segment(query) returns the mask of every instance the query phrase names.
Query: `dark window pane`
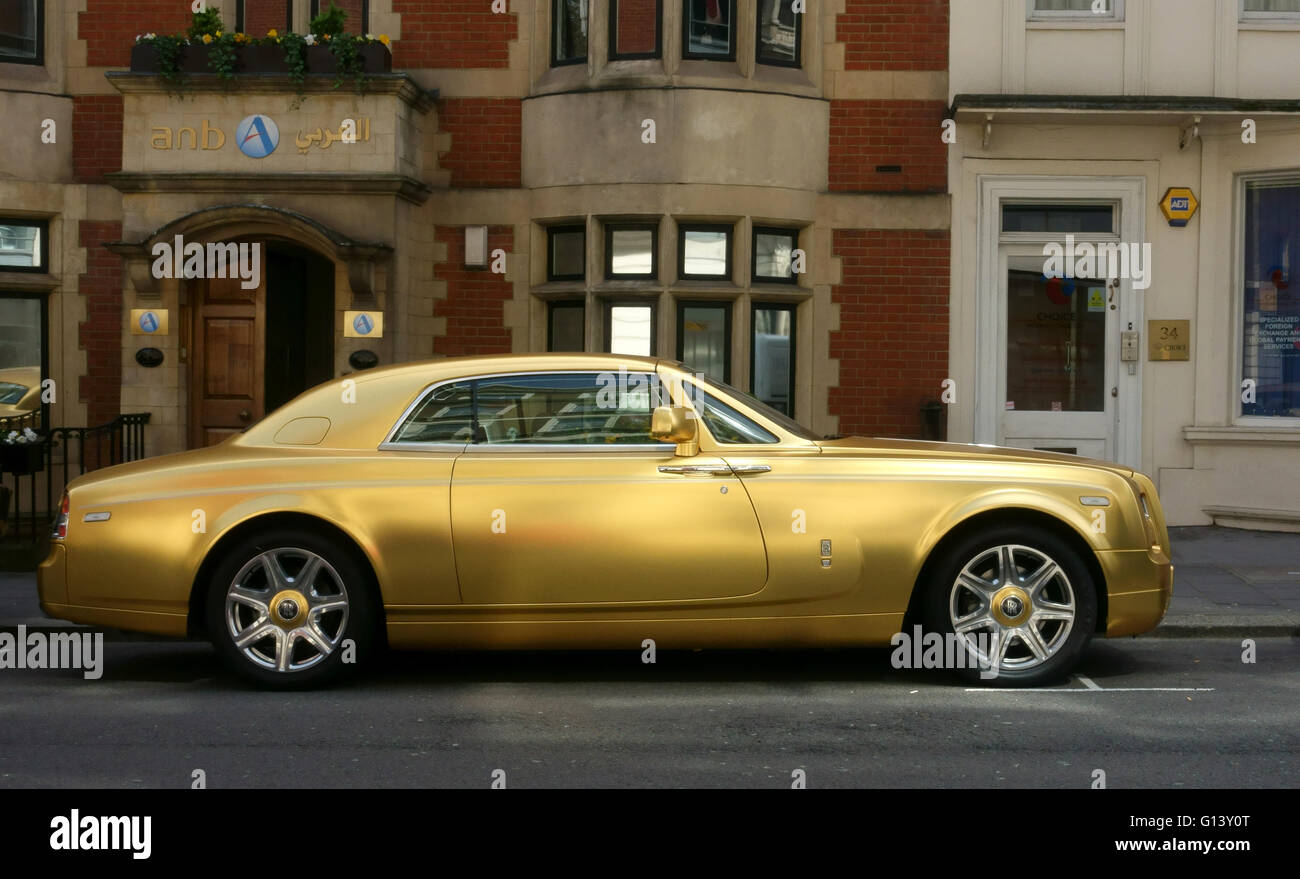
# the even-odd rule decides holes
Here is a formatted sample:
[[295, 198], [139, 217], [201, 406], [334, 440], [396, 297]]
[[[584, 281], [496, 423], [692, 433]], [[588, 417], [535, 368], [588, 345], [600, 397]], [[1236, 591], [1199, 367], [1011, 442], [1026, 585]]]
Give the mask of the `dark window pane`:
[[652, 409], [652, 376], [636, 373], [583, 373], [504, 377], [478, 381], [477, 391], [480, 432], [479, 441], [491, 444], [654, 444], [649, 433]]
[[550, 307], [549, 345], [547, 350], [562, 352], [580, 352], [584, 350], [585, 308], [581, 303], [553, 303]]
[[681, 305], [680, 344], [680, 359], [694, 370], [724, 383], [728, 378], [727, 364], [729, 356], [728, 345], [728, 329], [730, 310], [724, 305]]
[[1002, 206], [1002, 232], [1088, 233], [1114, 233], [1114, 211], [1111, 205], [1061, 205], [1007, 204]]
[[1255, 402], [1242, 404], [1242, 415], [1300, 417], [1300, 287], [1291, 268], [1300, 257], [1300, 183], [1293, 181], [1284, 183], [1263, 182], [1247, 184], [1245, 209], [1243, 351], [1242, 378], [1255, 381]]
[[550, 260], [548, 268], [548, 276], [549, 280], [580, 279], [585, 278], [585, 231], [580, 228], [575, 229], [550, 230]]
[[[1022, 411], [1099, 412], [1104, 410], [1106, 297], [1104, 280], [1044, 278], [1039, 272], [1012, 270], [1008, 271], [1007, 333], [1007, 407]], [[1092, 292], [1100, 287], [1100, 297]]]
[[40, 42], [38, 5], [43, 0], [4, 0], [0, 5], [0, 59], [7, 61], [35, 61], [40, 55]]
[[653, 230], [645, 229], [613, 229], [610, 238], [610, 274], [615, 276], [620, 275], [647, 276], [652, 274], [654, 265], [653, 254], [655, 236]]
[[753, 321], [753, 396], [786, 415], [793, 415], [793, 351], [794, 314], [792, 308], [755, 307]]
[[395, 442], [422, 442], [467, 443], [472, 441], [472, 407], [471, 386], [469, 381], [441, 386], [421, 403], [393, 437]]
[[797, 238], [795, 233], [791, 232], [768, 231], [756, 230], [754, 238], [755, 265], [754, 272], [756, 278], [769, 280], [792, 281], [795, 277], [792, 270], [792, 255], [796, 247]]
[[[27, 414], [41, 408], [41, 376], [43, 341], [41, 300], [28, 298], [2, 298], [0, 302], [0, 418], [10, 418]], [[6, 430], [23, 428], [18, 424], [11, 424]]]
[[682, 271], [683, 277], [699, 276], [724, 278], [728, 275], [727, 255], [730, 232], [718, 230], [702, 230], [684, 229], [682, 234], [683, 262]]
[[614, 22], [612, 52], [614, 56], [658, 56], [659, 0], [612, 0]]
[[1300, 13], [1300, 0], [1245, 0], [1244, 11], [1251, 12], [1277, 14]]
[[710, 394], [701, 392], [695, 396], [700, 415], [712, 435], [719, 443], [774, 443], [780, 441], [778, 437], [725, 403]]
[[694, 56], [729, 58], [734, 54], [733, 0], [684, 0], [686, 12], [686, 54]]
[[792, 65], [799, 61], [798, 44], [802, 15], [793, 11], [794, 0], [759, 0], [758, 38], [758, 62]]
[[0, 267], [41, 268], [42, 251], [41, 227], [36, 225], [14, 224], [0, 226]]
[[553, 27], [553, 58], [556, 63], [565, 63], [583, 60], [587, 57], [588, 5], [587, 0], [554, 0]]
[[608, 327], [607, 347], [610, 353], [640, 356], [651, 356], [654, 327], [654, 308], [648, 305], [607, 305]]

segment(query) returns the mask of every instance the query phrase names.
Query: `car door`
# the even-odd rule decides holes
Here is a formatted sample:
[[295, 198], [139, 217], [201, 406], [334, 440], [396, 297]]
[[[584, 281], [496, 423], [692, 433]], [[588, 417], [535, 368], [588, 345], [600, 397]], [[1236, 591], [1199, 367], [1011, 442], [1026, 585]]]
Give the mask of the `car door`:
[[464, 603], [479, 605], [611, 604], [733, 598], [761, 591], [766, 579], [766, 558], [758, 520], [745, 492], [722, 458], [710, 454], [677, 459], [672, 444], [654, 442], [649, 435], [652, 408], [651, 375], [556, 371], [475, 379], [476, 439], [454, 463], [451, 509], [457, 569]]

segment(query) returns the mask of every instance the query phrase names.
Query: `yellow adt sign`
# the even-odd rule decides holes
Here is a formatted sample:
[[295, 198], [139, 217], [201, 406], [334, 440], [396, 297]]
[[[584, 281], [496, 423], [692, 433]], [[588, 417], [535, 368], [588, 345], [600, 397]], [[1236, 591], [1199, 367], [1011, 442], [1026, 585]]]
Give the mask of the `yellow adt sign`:
[[1185, 227], [1196, 212], [1199, 204], [1191, 188], [1171, 187], [1165, 194], [1160, 203], [1160, 207], [1171, 227]]

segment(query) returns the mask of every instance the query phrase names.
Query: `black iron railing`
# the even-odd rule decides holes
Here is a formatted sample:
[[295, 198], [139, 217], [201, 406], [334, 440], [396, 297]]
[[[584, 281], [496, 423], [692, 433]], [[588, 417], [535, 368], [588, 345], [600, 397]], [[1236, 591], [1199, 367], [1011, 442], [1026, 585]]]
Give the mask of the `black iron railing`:
[[[45, 537], [66, 484], [75, 477], [93, 470], [145, 457], [145, 425], [149, 423], [150, 413], [124, 414], [105, 424], [92, 427], [60, 427], [41, 432], [39, 411], [9, 418], [0, 418], [0, 508], [0, 527], [5, 541], [36, 542]], [[3, 439], [13, 431], [21, 432], [26, 426], [43, 435], [43, 440], [37, 444], [4, 444]]]

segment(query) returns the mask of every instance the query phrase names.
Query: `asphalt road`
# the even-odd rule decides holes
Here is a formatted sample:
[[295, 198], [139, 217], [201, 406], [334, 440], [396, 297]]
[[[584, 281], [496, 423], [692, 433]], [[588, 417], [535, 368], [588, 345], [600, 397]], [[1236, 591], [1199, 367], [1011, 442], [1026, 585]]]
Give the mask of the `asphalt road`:
[[393, 654], [379, 669], [333, 690], [291, 694], [258, 692], [229, 675], [206, 644], [109, 642], [105, 674], [96, 682], [71, 671], [0, 670], [0, 787], [189, 787], [194, 769], [203, 770], [209, 788], [298, 787], [488, 787], [499, 768], [508, 787], [790, 787], [793, 769], [805, 770], [808, 787], [1089, 787], [1098, 768], [1110, 787], [1295, 787], [1300, 780], [1300, 640], [1281, 638], [1259, 640], [1256, 664], [1242, 664], [1240, 640], [1186, 638], [1093, 642], [1077, 677], [1057, 691], [973, 691], [937, 672], [895, 671], [887, 650], [659, 653], [657, 665], [642, 665], [639, 653]]

